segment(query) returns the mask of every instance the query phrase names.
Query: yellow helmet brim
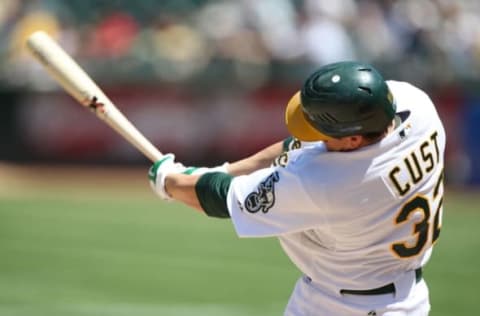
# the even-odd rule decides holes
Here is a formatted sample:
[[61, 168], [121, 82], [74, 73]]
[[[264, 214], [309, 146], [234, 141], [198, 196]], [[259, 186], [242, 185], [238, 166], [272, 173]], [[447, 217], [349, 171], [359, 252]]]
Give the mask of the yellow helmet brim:
[[286, 108], [285, 117], [287, 128], [291, 135], [298, 139], [302, 141], [324, 141], [332, 138], [326, 135], [325, 135], [316, 129], [308, 122], [302, 109], [300, 94], [299, 90], [290, 100]]

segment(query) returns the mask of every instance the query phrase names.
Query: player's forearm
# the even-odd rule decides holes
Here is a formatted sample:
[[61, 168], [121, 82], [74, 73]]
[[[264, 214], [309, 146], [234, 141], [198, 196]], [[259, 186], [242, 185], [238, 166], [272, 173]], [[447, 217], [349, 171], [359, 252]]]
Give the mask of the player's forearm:
[[203, 212], [210, 217], [225, 218], [230, 217], [227, 204], [227, 197], [231, 182], [233, 178], [231, 175], [221, 172], [205, 173], [200, 176], [192, 176], [181, 174], [172, 174], [167, 176], [165, 183], [166, 190], [171, 197], [176, 200], [184, 203], [194, 208]]
[[199, 200], [196, 193], [195, 188], [197, 182], [200, 176], [193, 175], [177, 174], [171, 174], [166, 177], [165, 182], [165, 189], [168, 194], [174, 199], [181, 202], [202, 212], [203, 210]]
[[[174, 199], [203, 212], [210, 216], [219, 217], [229, 217], [226, 202], [226, 198], [230, 183], [234, 176], [249, 174], [257, 170], [269, 167], [273, 162], [284, 150], [287, 139], [276, 143], [265, 148], [259, 152], [253, 155], [241, 160], [214, 168], [197, 168], [191, 167], [185, 168], [181, 164], [175, 163], [173, 154], [155, 163], [149, 172], [149, 177], [155, 192], [162, 198], [166, 200]], [[206, 175], [211, 173], [213, 176]]]
[[280, 155], [283, 151], [283, 141], [281, 141], [267, 147], [255, 154], [246, 158], [229, 164], [227, 168], [228, 169], [228, 173], [234, 176], [242, 175], [251, 173], [259, 169], [265, 168], [270, 166], [276, 157]]

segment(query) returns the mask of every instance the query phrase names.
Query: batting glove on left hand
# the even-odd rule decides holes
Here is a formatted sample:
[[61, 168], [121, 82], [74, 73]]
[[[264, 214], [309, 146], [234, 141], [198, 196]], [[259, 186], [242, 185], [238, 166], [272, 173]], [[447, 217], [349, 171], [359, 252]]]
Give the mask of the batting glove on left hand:
[[165, 188], [165, 181], [166, 177], [170, 174], [176, 173], [180, 173], [184, 172], [186, 168], [180, 163], [176, 163], [174, 154], [166, 154], [162, 159], [155, 162], [150, 168], [148, 174], [149, 181], [151, 186], [153, 190], [158, 196], [164, 200], [169, 201], [174, 200], [167, 192]]

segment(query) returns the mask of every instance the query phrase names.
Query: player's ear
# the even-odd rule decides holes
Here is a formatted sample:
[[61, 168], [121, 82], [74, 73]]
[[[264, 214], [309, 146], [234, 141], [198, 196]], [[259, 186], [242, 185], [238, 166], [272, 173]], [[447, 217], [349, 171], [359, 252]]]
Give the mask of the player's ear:
[[345, 137], [346, 138], [345, 147], [346, 147], [345, 150], [354, 150], [360, 147], [364, 142], [363, 136], [359, 135], [355, 135], [351, 136]]

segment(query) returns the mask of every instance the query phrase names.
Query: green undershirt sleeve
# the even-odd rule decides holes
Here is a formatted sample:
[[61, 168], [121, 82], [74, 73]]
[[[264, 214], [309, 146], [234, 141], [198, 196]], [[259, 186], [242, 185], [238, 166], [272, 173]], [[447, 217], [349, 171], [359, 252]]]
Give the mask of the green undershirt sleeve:
[[286, 138], [283, 142], [283, 152], [285, 152], [289, 151], [290, 145], [294, 140], [295, 140], [293, 136], [290, 136]]
[[195, 189], [200, 204], [207, 215], [211, 217], [226, 218], [230, 218], [227, 205], [227, 195], [233, 176], [222, 172], [214, 172], [210, 173], [206, 173], [201, 176], [197, 182]]

